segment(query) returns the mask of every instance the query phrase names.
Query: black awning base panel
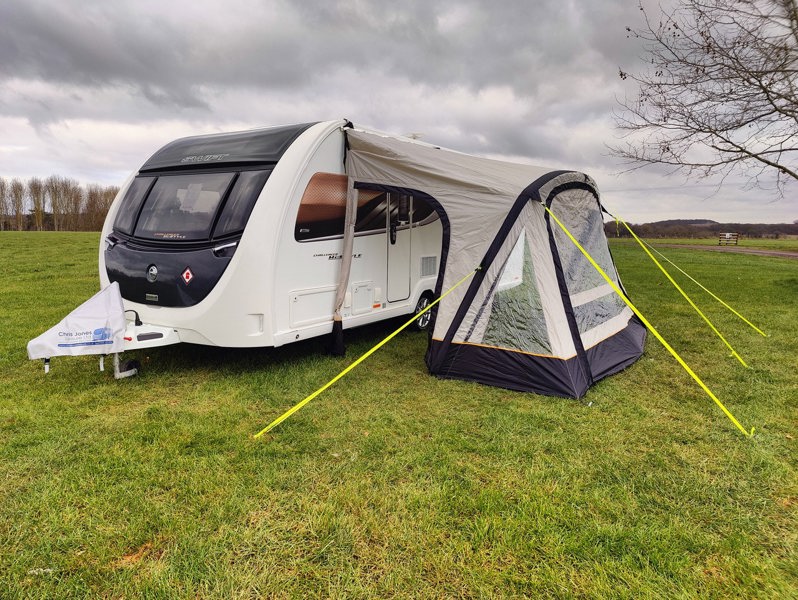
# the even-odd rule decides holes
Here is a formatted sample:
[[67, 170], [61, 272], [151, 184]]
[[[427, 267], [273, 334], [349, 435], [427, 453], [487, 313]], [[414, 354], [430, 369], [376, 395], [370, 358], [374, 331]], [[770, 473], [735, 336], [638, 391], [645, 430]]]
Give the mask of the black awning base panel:
[[[545, 357], [478, 345], [452, 343], [445, 357], [436, 357], [438, 365], [431, 373], [442, 378], [465, 380], [522, 392], [531, 392], [543, 395], [571, 398], [581, 398], [587, 391], [589, 383], [584, 377], [577, 358], [563, 359]], [[443, 345], [438, 340], [432, 340], [430, 350], [435, 354], [435, 346]]]

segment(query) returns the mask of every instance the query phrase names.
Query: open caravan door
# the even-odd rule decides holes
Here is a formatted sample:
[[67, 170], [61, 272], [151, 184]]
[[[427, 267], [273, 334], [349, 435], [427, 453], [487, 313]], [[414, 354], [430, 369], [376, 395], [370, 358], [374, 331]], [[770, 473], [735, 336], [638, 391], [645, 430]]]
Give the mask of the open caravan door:
[[166, 345], [181, 342], [174, 329], [148, 325], [144, 326], [138, 321], [128, 324], [125, 317], [125, 311], [118, 283], [114, 282], [80, 305], [55, 326], [29, 342], [27, 348], [29, 359], [44, 359], [45, 374], [49, 372], [50, 357], [58, 356], [100, 355], [100, 371], [104, 370], [103, 357], [114, 353], [114, 375], [118, 379], [137, 374], [139, 368], [133, 364], [120, 370], [118, 354], [127, 350]]

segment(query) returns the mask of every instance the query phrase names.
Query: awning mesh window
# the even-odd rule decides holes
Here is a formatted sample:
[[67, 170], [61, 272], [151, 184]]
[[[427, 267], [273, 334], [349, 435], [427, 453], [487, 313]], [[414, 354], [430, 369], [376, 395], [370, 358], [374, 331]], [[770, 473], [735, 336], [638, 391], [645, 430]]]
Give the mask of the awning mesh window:
[[[622, 313], [625, 307], [624, 302], [571, 240], [559, 227], [553, 227], [554, 236], [579, 332], [583, 334]], [[586, 190], [576, 189], [560, 194], [551, 208], [583, 247], [614, 282], [619, 283], [603, 230], [603, 220], [595, 196]]]
[[541, 299], [537, 286], [532, 258], [526, 241], [526, 237], [522, 231], [518, 241], [503, 267], [492, 302], [490, 315], [484, 335], [482, 344], [538, 354], [551, 354], [551, 349]]

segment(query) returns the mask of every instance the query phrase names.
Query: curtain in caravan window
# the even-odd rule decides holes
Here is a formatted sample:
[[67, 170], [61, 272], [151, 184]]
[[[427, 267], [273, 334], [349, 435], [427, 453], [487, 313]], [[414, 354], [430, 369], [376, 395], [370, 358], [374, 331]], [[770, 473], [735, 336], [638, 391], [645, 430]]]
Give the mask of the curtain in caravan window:
[[[586, 348], [606, 337], [599, 327], [615, 318], [625, 319], [629, 309], [559, 226], [552, 224], [555, 241], [578, 328]], [[603, 228], [603, 220], [596, 199], [591, 192], [581, 189], [574, 189], [559, 193], [551, 208], [584, 248], [615, 283], [620, 282], [610, 254]]]
[[191, 174], [163, 175], [154, 184], [142, 207], [134, 232], [134, 237], [162, 241], [197, 241], [210, 239], [214, 218], [220, 205], [235, 176], [235, 173], [193, 173]]
[[[302, 242], [325, 238], [343, 237], [344, 233], [347, 193], [347, 176], [333, 173], [317, 172], [310, 179], [302, 197], [295, 225], [295, 240]], [[355, 233], [367, 232], [371, 231], [376, 233], [385, 232], [387, 203], [385, 192], [364, 189], [359, 191], [358, 197], [357, 220], [355, 226]]]

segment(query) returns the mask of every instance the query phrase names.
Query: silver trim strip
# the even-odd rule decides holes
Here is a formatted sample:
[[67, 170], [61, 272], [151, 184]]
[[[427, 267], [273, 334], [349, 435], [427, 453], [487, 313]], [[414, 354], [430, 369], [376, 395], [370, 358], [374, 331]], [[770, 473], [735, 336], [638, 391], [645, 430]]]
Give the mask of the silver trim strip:
[[236, 241], [237, 242], [232, 242], [218, 246], [214, 247], [213, 250], [214, 253], [222, 250], [228, 248], [237, 246], [238, 242]]

